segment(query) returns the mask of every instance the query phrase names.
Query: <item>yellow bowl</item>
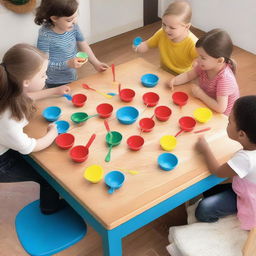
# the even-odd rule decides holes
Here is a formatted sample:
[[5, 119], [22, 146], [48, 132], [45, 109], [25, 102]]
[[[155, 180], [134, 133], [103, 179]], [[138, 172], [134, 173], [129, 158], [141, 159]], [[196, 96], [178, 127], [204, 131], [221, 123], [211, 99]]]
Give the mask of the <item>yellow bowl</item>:
[[212, 117], [212, 111], [208, 108], [197, 108], [194, 112], [193, 114], [195, 119], [199, 122], [204, 123], [209, 121]]
[[93, 183], [98, 183], [103, 177], [103, 172], [104, 174], [103, 168], [99, 165], [92, 165], [87, 168], [86, 169], [84, 173], [84, 178], [89, 181]]
[[176, 137], [175, 137], [171, 135], [167, 135], [163, 136], [160, 140], [160, 144], [163, 150], [168, 151], [169, 151], [173, 150], [176, 146], [177, 145], [177, 141]]

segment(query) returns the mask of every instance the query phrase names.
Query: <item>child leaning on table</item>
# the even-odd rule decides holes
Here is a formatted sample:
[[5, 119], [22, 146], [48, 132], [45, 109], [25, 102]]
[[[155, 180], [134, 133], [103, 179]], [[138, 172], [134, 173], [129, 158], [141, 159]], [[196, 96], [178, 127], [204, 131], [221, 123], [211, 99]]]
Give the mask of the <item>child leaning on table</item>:
[[78, 2], [75, 0], [42, 0], [40, 5], [37, 9], [35, 19], [35, 23], [38, 25], [43, 25], [39, 31], [37, 46], [39, 49], [45, 52], [49, 55], [49, 63], [47, 73], [46, 87], [50, 88], [69, 83], [77, 79], [76, 69], [80, 68], [86, 61], [81, 61], [81, 59], [76, 57], [79, 48], [82, 51], [87, 53], [89, 61], [97, 71], [105, 71], [108, 67], [108, 65], [99, 61], [95, 56], [92, 50], [88, 44], [84, 39], [84, 37], [77, 24], [78, 10]]
[[134, 48], [136, 52], [141, 53], [147, 52], [150, 48], [154, 48], [158, 47], [160, 55], [161, 66], [166, 70], [173, 73], [178, 74], [185, 72], [191, 69], [192, 63], [197, 56], [195, 45], [197, 38], [189, 29], [192, 23], [190, 23], [192, 14], [191, 7], [187, 1], [177, 0], [172, 2], [165, 11], [162, 18], [162, 26], [152, 37], [138, 45], [138, 46]]
[[196, 209], [195, 215], [198, 220], [204, 222], [216, 222], [219, 218], [236, 213], [241, 225], [241, 229], [248, 230], [256, 229], [256, 131], [256, 95], [252, 96], [245, 96], [238, 99], [235, 103], [229, 118], [229, 122], [227, 128], [227, 133], [230, 139], [237, 141], [242, 145], [242, 149], [237, 152], [229, 161], [221, 165], [217, 161], [204, 137], [200, 137], [196, 145], [196, 149], [202, 154], [211, 173], [219, 177], [225, 177], [232, 178], [232, 184], [222, 184], [214, 187], [204, 193], [204, 198], [199, 203]]
[[62, 206], [64, 201], [59, 200], [59, 194], [38, 174], [36, 170], [23, 159], [22, 154], [28, 154], [32, 152], [36, 152], [44, 149], [51, 145], [58, 134], [57, 129], [55, 124], [50, 124], [47, 129], [45, 135], [37, 139], [29, 137], [23, 130], [35, 112], [34, 99], [39, 99], [48, 97], [52, 95], [62, 95], [69, 92], [70, 88], [66, 85], [56, 88], [41, 90], [45, 87], [46, 72], [48, 64], [47, 55], [31, 45], [25, 44], [17, 44], [11, 48], [6, 52], [0, 65], [0, 158], [0, 182], [4, 183], [13, 182], [35, 181], [40, 184], [40, 209], [45, 214], [50, 214], [57, 211]]
[[192, 92], [195, 97], [201, 100], [209, 107], [215, 111], [221, 113], [228, 115], [230, 114], [232, 107], [235, 101], [239, 96], [239, 90], [235, 76], [235, 72], [236, 66], [233, 60], [230, 58], [233, 50], [233, 46], [232, 41], [228, 33], [220, 29], [213, 29], [199, 39], [196, 44], [196, 49], [199, 55], [196, 66], [191, 70], [175, 77], [168, 83], [173, 90], [173, 86], [183, 84], [196, 79], [198, 80], [198, 85], [194, 85]]

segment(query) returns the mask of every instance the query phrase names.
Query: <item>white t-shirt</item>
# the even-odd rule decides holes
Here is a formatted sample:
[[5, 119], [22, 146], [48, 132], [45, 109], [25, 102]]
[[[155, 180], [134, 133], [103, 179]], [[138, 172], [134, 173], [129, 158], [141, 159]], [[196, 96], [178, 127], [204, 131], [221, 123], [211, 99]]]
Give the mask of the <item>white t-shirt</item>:
[[31, 138], [25, 133], [24, 133], [23, 129], [28, 123], [29, 122], [25, 119], [20, 120], [22, 121], [18, 121], [16, 120], [11, 118], [11, 113], [9, 109], [5, 110], [0, 116], [0, 155], [4, 154], [4, 153], [10, 149], [12, 149], [21, 153], [22, 154], [28, 154], [32, 152], [36, 145], [36, 139], [32, 138]]
[[240, 150], [227, 162], [230, 167], [237, 173], [240, 178], [243, 178], [255, 184], [256, 184], [256, 150]]

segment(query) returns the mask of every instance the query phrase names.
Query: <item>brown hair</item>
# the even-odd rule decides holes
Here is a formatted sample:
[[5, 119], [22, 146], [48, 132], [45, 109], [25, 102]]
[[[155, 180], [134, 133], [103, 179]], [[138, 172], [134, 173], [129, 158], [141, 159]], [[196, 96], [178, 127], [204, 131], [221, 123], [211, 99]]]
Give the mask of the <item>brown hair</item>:
[[10, 48], [5, 54], [2, 62], [0, 66], [0, 114], [9, 108], [11, 112], [11, 117], [15, 119], [20, 120], [25, 117], [28, 121], [32, 116], [35, 110], [32, 100], [25, 94], [23, 90], [24, 86], [23, 84], [24, 80], [31, 79], [42, 67], [44, 60], [47, 59], [47, 55], [36, 48], [30, 45], [26, 44], [17, 44]]
[[78, 2], [75, 0], [42, 0], [40, 5], [36, 10], [36, 15], [34, 21], [37, 25], [42, 25], [52, 26], [53, 24], [51, 19], [49, 18], [52, 16], [63, 17], [67, 17], [71, 16], [77, 11], [78, 7]]
[[166, 16], [171, 15], [182, 16], [182, 20], [187, 24], [188, 23], [190, 23], [192, 16], [192, 12], [190, 4], [186, 1], [182, 0], [177, 0], [175, 1], [174, 1], [168, 6], [163, 15], [163, 17]]
[[226, 63], [230, 64], [232, 70], [234, 74], [236, 70], [236, 65], [234, 61], [230, 58], [233, 51], [233, 44], [231, 39], [229, 35], [226, 31], [219, 29], [213, 29], [200, 38], [197, 42], [196, 45], [197, 48], [202, 47], [207, 54], [214, 58], [218, 58], [223, 57]]

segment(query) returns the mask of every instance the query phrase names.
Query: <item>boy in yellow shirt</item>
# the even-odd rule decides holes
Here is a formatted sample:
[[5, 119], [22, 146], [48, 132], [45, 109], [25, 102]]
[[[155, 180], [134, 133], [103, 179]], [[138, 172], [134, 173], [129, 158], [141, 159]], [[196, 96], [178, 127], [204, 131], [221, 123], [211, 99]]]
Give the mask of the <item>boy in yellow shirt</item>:
[[192, 23], [190, 23], [192, 14], [191, 7], [187, 1], [177, 0], [172, 2], [165, 11], [162, 18], [162, 26], [152, 37], [138, 45], [135, 49], [136, 52], [143, 53], [147, 51], [151, 48], [159, 48], [160, 55], [161, 65], [164, 69], [168, 71], [172, 71], [178, 74], [185, 72], [191, 69], [193, 60], [197, 57], [197, 53], [195, 49], [195, 45], [197, 38], [189, 29]]

